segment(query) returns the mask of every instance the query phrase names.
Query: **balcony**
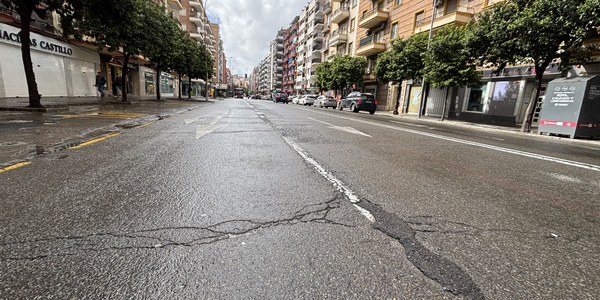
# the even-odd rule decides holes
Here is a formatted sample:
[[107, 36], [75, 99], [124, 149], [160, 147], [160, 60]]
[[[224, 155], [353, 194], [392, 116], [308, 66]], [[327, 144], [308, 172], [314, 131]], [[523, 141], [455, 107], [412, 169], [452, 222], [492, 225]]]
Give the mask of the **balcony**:
[[195, 7], [202, 7], [202, 4], [198, 1], [190, 0], [189, 2], [190, 6]]
[[331, 12], [332, 8], [332, 3], [331, 1], [327, 1], [324, 5], [323, 10], [325, 15], [326, 14], [327, 14]]
[[[475, 13], [474, 9], [466, 6], [459, 6], [453, 11], [448, 11], [442, 16], [436, 17], [433, 23], [433, 28], [436, 28], [444, 26], [449, 25], [461, 26], [466, 24], [473, 19]], [[415, 33], [429, 31], [431, 25], [430, 22], [431, 19], [427, 19], [420, 22], [415, 23]]]
[[336, 23], [336, 24], [340, 23], [348, 18], [350, 14], [349, 8], [347, 7], [340, 7], [334, 11], [330, 19], [332, 23]]
[[325, 24], [323, 28], [323, 33], [327, 33], [330, 32], [331, 28], [330, 24]]
[[203, 27], [204, 26], [204, 22], [203, 22], [202, 18], [200, 18], [196, 16], [190, 16], [190, 22], [194, 23], [195, 24], [199, 27]]
[[339, 33], [339, 31], [338, 30], [334, 30], [331, 35], [330, 39], [329, 44], [330, 47], [334, 47], [341, 44], [345, 44], [347, 41], [347, 33]]
[[204, 41], [204, 36], [202, 34], [196, 33], [190, 33], [190, 37], [198, 41]]
[[386, 22], [389, 18], [389, 12], [377, 9], [367, 13], [362, 16], [359, 23], [359, 27], [368, 29], [373, 28], [384, 22]]
[[178, 0], [167, 0], [167, 3], [170, 8], [174, 10], [181, 10], [183, 7], [180, 1]]
[[372, 34], [371, 36], [367, 36], [361, 39], [359, 45], [358, 49], [356, 51], [356, 55], [367, 57], [386, 51], [386, 45], [384, 40], [380, 38], [375, 38]]

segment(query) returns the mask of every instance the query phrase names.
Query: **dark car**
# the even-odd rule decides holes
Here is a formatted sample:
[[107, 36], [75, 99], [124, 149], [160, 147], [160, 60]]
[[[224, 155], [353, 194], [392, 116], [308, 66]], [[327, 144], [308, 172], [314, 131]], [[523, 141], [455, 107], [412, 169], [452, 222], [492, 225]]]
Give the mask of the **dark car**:
[[372, 94], [369, 93], [353, 92], [346, 96], [346, 98], [341, 100], [338, 106], [339, 111], [344, 109], [342, 108], [348, 108], [352, 111], [357, 113], [362, 110], [367, 111], [371, 114], [375, 113], [377, 106], [377, 102]]
[[283, 93], [276, 93], [274, 99], [274, 101], [275, 103], [282, 102], [287, 104], [289, 101], [287, 94]]

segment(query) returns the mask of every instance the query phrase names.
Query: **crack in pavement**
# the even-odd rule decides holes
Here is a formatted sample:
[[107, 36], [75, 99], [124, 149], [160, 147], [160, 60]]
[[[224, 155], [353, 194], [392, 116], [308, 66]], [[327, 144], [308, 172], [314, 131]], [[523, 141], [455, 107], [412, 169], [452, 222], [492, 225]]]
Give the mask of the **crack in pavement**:
[[203, 227], [195, 226], [177, 226], [145, 229], [122, 233], [94, 233], [78, 236], [60, 236], [0, 243], [0, 261], [33, 261], [53, 257], [77, 255], [79, 251], [90, 252], [88, 251], [99, 252], [114, 250], [157, 249], [169, 247], [191, 247], [216, 243], [234, 237], [247, 234], [262, 229], [280, 226], [287, 226], [305, 223], [316, 223], [353, 228], [356, 227], [329, 219], [329, 213], [333, 210], [340, 208], [342, 201], [342, 195], [336, 195], [321, 203], [307, 205], [294, 212], [290, 217], [281, 219], [261, 222], [252, 220], [229, 220]]
[[455, 295], [465, 296], [470, 299], [485, 299], [485, 297], [477, 285], [471, 278], [465, 270], [452, 261], [427, 249], [416, 237], [416, 230], [411, 227], [408, 222], [399, 217], [368, 201], [363, 200], [359, 205], [365, 209], [369, 210], [375, 217], [374, 228], [391, 237], [399, 241], [404, 248], [407, 259], [427, 277], [439, 283], [443, 289], [450, 292]]

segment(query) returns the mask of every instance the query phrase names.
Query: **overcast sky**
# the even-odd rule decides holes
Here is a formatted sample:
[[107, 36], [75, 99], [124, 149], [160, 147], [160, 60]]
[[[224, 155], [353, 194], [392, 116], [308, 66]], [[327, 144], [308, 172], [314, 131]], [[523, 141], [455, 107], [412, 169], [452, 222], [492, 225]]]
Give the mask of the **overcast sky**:
[[303, 7], [308, 4], [308, 0], [207, 0], [207, 10], [212, 20], [220, 23], [221, 37], [224, 43], [224, 48], [227, 59], [227, 63], [233, 74], [250, 74], [255, 66], [268, 54], [270, 42], [275, 39], [278, 30], [283, 27], [287, 27], [296, 15], [299, 15]]

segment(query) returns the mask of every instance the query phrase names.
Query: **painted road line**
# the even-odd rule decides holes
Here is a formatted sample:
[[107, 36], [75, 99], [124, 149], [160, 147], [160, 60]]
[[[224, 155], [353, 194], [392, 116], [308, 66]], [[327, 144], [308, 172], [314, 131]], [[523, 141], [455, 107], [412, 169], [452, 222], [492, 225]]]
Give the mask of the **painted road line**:
[[367, 218], [370, 222], [375, 222], [374, 216], [367, 210], [356, 204], [360, 202], [360, 199], [355, 195], [353, 191], [348, 188], [347, 185], [337, 178], [330, 172], [328, 171], [312, 158], [296, 143], [288, 137], [282, 136], [285, 142], [293, 149], [308, 163], [313, 166], [318, 173], [325, 178], [339, 191], [343, 193], [346, 197], [361, 214]]
[[30, 162], [22, 162], [20, 163], [14, 164], [0, 169], [0, 173], [3, 173], [12, 170], [29, 165], [32, 163]]
[[145, 123], [135, 127], [136, 128], [143, 128], [148, 126], [152, 124], [154, 122], [147, 122], [149, 123]]
[[207, 125], [198, 125], [196, 129], [196, 139], [199, 139], [205, 135], [209, 134], [223, 127], [223, 125], [209, 124]]
[[324, 124], [328, 126], [332, 129], [346, 132], [364, 136], [371, 138], [372, 138], [372, 136], [368, 134], [362, 132], [354, 128], [350, 127], [346, 127], [338, 126], [322, 121], [309, 117], [307, 118], [323, 124]]
[[389, 125], [352, 118], [319, 112], [313, 112], [329, 116], [370, 125], [414, 134], [458, 143], [482, 148], [515, 155], [552, 162], [579, 168], [600, 172], [600, 166], [598, 165], [591, 164], [580, 162], [554, 157], [508, 148], [482, 143], [456, 138], [449, 137], [437, 134]]
[[70, 147], [70, 149], [77, 149], [93, 144], [107, 139], [112, 137], [120, 135], [120, 133], [114, 133], [98, 138], [82, 143], [76, 146]]

